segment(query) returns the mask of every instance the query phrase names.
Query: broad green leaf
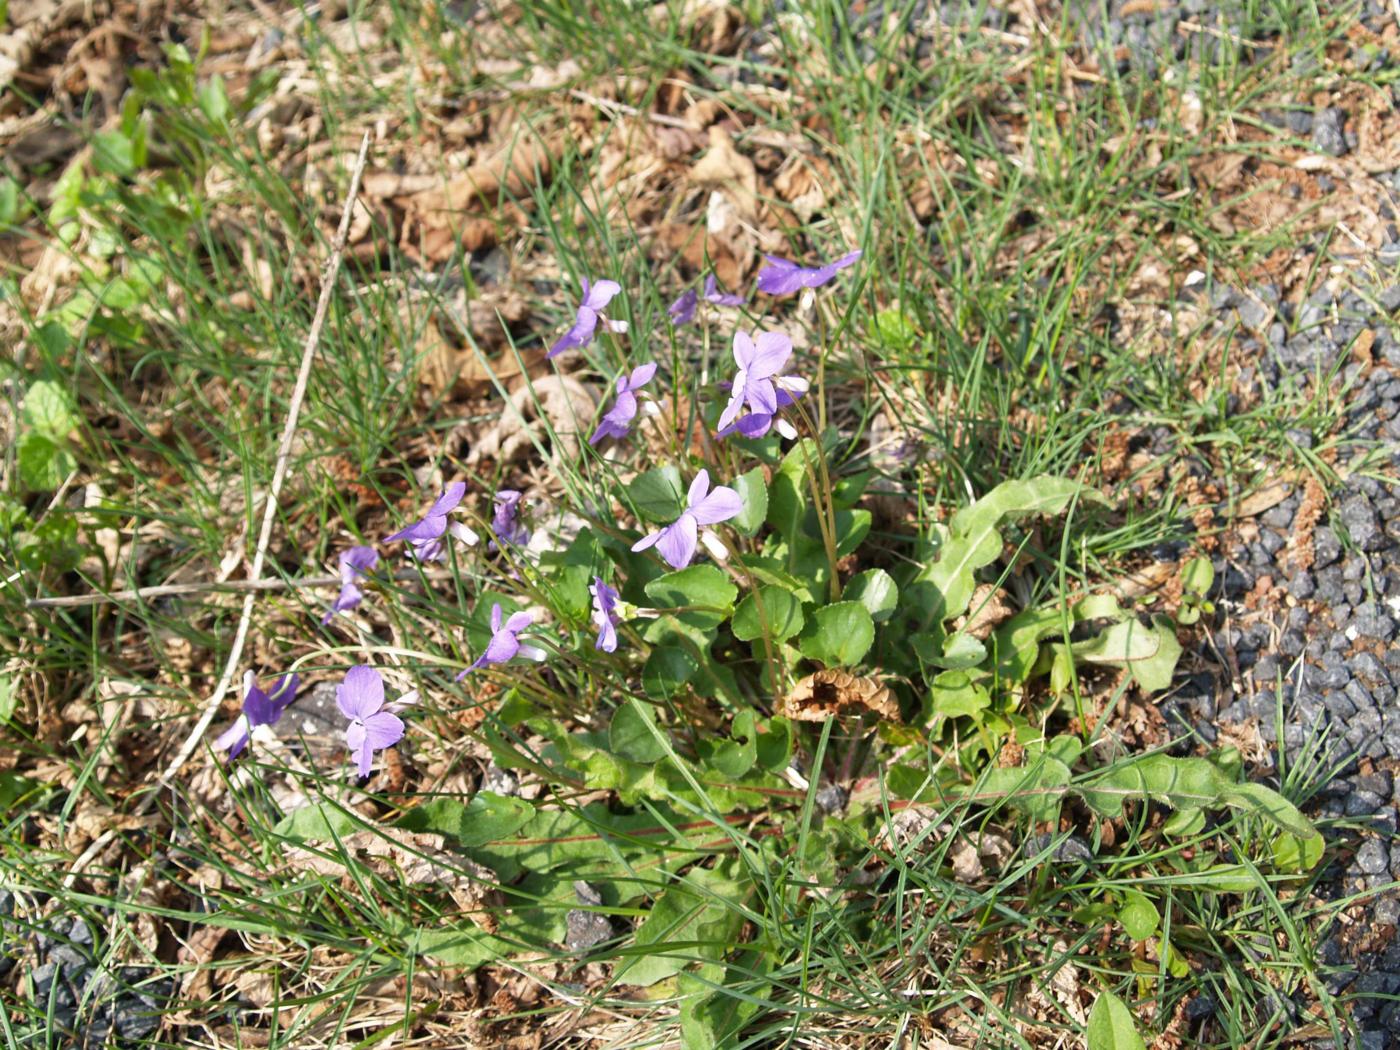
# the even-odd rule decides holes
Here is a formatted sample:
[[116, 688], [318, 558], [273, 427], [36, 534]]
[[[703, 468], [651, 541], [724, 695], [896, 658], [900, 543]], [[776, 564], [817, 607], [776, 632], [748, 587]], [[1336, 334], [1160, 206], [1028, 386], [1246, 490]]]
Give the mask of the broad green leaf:
[[0, 724], [7, 723], [13, 718], [18, 703], [19, 693], [15, 680], [10, 674], [0, 674]]
[[1156, 634], [1143, 626], [1136, 619], [1127, 619], [1113, 624], [1095, 637], [1073, 644], [1072, 651], [1076, 660], [1097, 664], [1122, 664], [1149, 659], [1157, 652], [1160, 642]]
[[649, 470], [636, 478], [628, 486], [629, 498], [640, 517], [648, 521], [669, 523], [675, 521], [685, 507], [686, 487], [678, 469], [672, 465]]
[[507, 838], [530, 821], [535, 814], [535, 808], [525, 800], [497, 795], [490, 792], [477, 792], [466, 805], [454, 799], [434, 798], [408, 811], [395, 822], [395, 826], [408, 831], [438, 833], [455, 840], [457, 845], [468, 848]]
[[1285, 832], [1275, 837], [1271, 845], [1274, 863], [1280, 870], [1299, 873], [1311, 870], [1321, 861], [1324, 853], [1324, 840], [1320, 834], [1308, 838], [1304, 838]]
[[699, 669], [699, 661], [687, 650], [673, 646], [664, 646], [653, 649], [643, 668], [642, 675], [643, 689], [648, 696], [658, 700], [667, 700], [677, 695]]
[[92, 142], [94, 164], [98, 171], [119, 176], [131, 176], [137, 169], [136, 145], [131, 138], [119, 131], [101, 131], [93, 135]]
[[985, 645], [974, 636], [964, 633], [957, 633], [947, 639], [944, 643], [940, 654], [931, 659], [938, 666], [953, 670], [965, 670], [976, 666], [984, 660], [987, 654]]
[[1118, 919], [1131, 939], [1135, 941], [1143, 941], [1153, 936], [1157, 931], [1160, 920], [1158, 910], [1146, 895], [1136, 890], [1129, 889], [1124, 891], [1124, 902], [1118, 912]]
[[1204, 758], [1177, 758], [1160, 753], [1135, 759], [1098, 774], [1079, 787], [1079, 791], [1094, 810], [1104, 817], [1120, 817], [1124, 800], [1148, 797], [1176, 809], [1230, 807], [1251, 813], [1302, 839], [1310, 839], [1318, 834], [1301, 812], [1280, 794], [1258, 783], [1234, 783], [1218, 766]]
[[874, 638], [874, 624], [870, 613], [863, 604], [852, 601], [841, 601], [817, 610], [800, 635], [799, 647], [803, 655], [829, 666], [852, 666], [857, 664], [870, 648]]
[[1131, 663], [1128, 668], [1143, 692], [1152, 693], [1164, 691], [1170, 687], [1175, 669], [1183, 650], [1176, 636], [1176, 626], [1169, 617], [1159, 614], [1152, 617], [1152, 628], [1158, 639], [1157, 652], [1148, 659]]
[[708, 609], [727, 610], [731, 608], [739, 590], [720, 569], [710, 565], [697, 565], [667, 574], [646, 584], [645, 592], [656, 604], [658, 608], [699, 607]]
[[734, 716], [729, 739], [702, 739], [699, 743], [700, 756], [704, 763], [728, 778], [736, 780], [749, 772], [755, 764], [757, 759], [755, 716], [752, 709], [745, 709]]
[[413, 947], [418, 955], [430, 956], [445, 966], [469, 971], [510, 956], [520, 948], [465, 921], [462, 926], [455, 928], [430, 927], [417, 929]]
[[757, 762], [762, 768], [771, 771], [784, 769], [789, 763], [793, 742], [791, 726], [788, 720], [779, 716], [774, 716], [763, 726], [759, 726], [755, 741]]
[[913, 322], [896, 307], [890, 307], [878, 312], [871, 322], [871, 334], [881, 345], [898, 353], [906, 352], [913, 346], [918, 334]]
[[76, 467], [76, 459], [68, 449], [47, 436], [36, 431], [29, 431], [21, 435], [16, 445], [16, 456], [21, 480], [26, 488], [35, 492], [48, 492], [57, 489]]
[[740, 496], [743, 502], [743, 511], [729, 521], [730, 525], [746, 537], [755, 535], [767, 517], [769, 503], [767, 486], [762, 468], [754, 469], [734, 479], [731, 485]]
[[9, 811], [24, 798], [44, 785], [39, 781], [7, 771], [0, 774], [0, 813]]
[[869, 533], [873, 518], [869, 511], [862, 509], [853, 510], [837, 510], [834, 516], [834, 522], [837, 556], [844, 557], [855, 552]]
[[954, 670], [941, 672], [933, 681], [930, 691], [930, 705], [932, 714], [948, 718], [974, 716], [989, 706], [991, 698], [985, 686], [975, 682], [965, 671]]
[[1010, 806], [1025, 813], [1034, 821], [1053, 821], [1058, 817], [1064, 794], [1071, 780], [1071, 769], [1058, 759], [1043, 753], [1023, 767], [993, 768], [987, 771], [975, 796], [979, 802], [986, 802], [1003, 795]]
[[1190, 972], [1190, 966], [1186, 959], [1165, 936], [1158, 938], [1157, 944], [1159, 956], [1165, 961], [1168, 973], [1172, 976], [1178, 978], [1185, 978]]
[[664, 738], [650, 706], [635, 700], [628, 700], [618, 707], [612, 719], [609, 730], [609, 742], [612, 750], [626, 758], [643, 763], [657, 762], [667, 754]]
[[736, 638], [742, 641], [752, 641], [766, 635], [776, 641], [782, 641], [799, 634], [805, 623], [800, 601], [784, 588], [772, 585], [761, 587], [749, 595], [738, 605], [731, 622], [731, 627]]
[[325, 803], [319, 803], [296, 810], [285, 816], [273, 829], [274, 834], [299, 843], [314, 841], [329, 841], [341, 838], [363, 829], [367, 826], [352, 813]]
[[1145, 1050], [1144, 1042], [1137, 1032], [1132, 1013], [1124, 1003], [1110, 991], [1104, 989], [1099, 995], [1089, 1016], [1086, 1034], [1086, 1050]]
[[716, 869], [696, 868], [668, 888], [658, 897], [634, 936], [635, 955], [619, 964], [613, 978], [620, 984], [647, 986], [674, 975], [693, 963], [716, 960], [728, 952], [746, 918], [739, 906], [746, 897], [744, 884], [729, 875], [726, 866]]
[[196, 93], [199, 107], [207, 119], [215, 124], [222, 124], [226, 122], [230, 106], [229, 101], [222, 78], [216, 74], [208, 78], [206, 82], [198, 88]]
[[0, 227], [7, 227], [13, 225], [19, 220], [22, 200], [20, 194], [18, 181], [9, 176], [0, 176]]
[[1004, 520], [1036, 514], [1049, 515], [1062, 513], [1073, 501], [1104, 502], [1102, 495], [1075, 481], [1044, 475], [1032, 479], [1005, 481], [970, 506], [955, 514], [944, 533], [935, 534], [937, 557], [916, 575], [912, 585], [917, 588], [916, 623], [941, 635], [943, 622], [966, 612], [976, 585], [975, 571], [992, 563], [1001, 553], [1004, 542], [999, 529]]
[[859, 573], [848, 580], [843, 590], [842, 599], [848, 601], [856, 601], [865, 606], [876, 623], [883, 622], [893, 614], [897, 605], [899, 593], [897, 585], [891, 576], [882, 569], [872, 569]]
[[1183, 593], [1203, 597], [1209, 592], [1214, 580], [1214, 569], [1210, 558], [1199, 556], [1189, 560], [1182, 566], [1180, 574]]
[[799, 533], [807, 501], [806, 477], [810, 466], [815, 464], [821, 453], [818, 444], [811, 438], [803, 438], [787, 453], [774, 476], [769, 489], [768, 523], [791, 542]]
[[[752, 982], [755, 965], [765, 973], [769, 968], [766, 955], [727, 968], [717, 963], [703, 963], [693, 972], [681, 972], [677, 978], [677, 990], [681, 997], [679, 1022], [682, 1050], [730, 1050], [739, 1044], [739, 1035], [761, 1009], [762, 996], [770, 985], [754, 987]], [[743, 984], [743, 994], [726, 994], [722, 986], [730, 983]]]
[[647, 855], [654, 858], [668, 853], [689, 854], [698, 848], [695, 844], [675, 838], [672, 829], [689, 819], [661, 806], [655, 807], [670, 827], [650, 813], [626, 814], [611, 812], [607, 806], [597, 803], [571, 810], [540, 810], [512, 836], [488, 842], [469, 849], [470, 856], [494, 870], [504, 885], [513, 882], [522, 870], [545, 873], [568, 867], [604, 863], [615, 871], [617, 858]]
[[30, 386], [25, 396], [22, 409], [22, 419], [26, 426], [56, 441], [65, 438], [81, 421], [76, 402], [71, 393], [56, 382], [40, 379]]
[[1163, 824], [1162, 828], [1163, 834], [1173, 837], [1190, 837], [1200, 833], [1204, 829], [1206, 820], [1204, 811], [1196, 807], [1183, 807], [1170, 815]]

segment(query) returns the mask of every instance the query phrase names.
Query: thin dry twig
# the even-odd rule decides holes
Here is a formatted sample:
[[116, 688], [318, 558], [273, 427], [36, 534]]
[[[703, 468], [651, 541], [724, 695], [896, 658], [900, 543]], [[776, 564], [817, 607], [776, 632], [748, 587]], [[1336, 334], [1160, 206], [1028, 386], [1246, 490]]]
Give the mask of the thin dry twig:
[[[318, 301], [305, 344], [278, 450], [249, 577], [252, 586], [246, 593], [237, 628], [225, 668], [199, 719], [175, 756], [136, 810], [137, 814], [144, 814], [153, 806], [162, 788], [169, 783], [193, 754], [217, 713], [240, 663], [250, 624], [252, 611], [274, 522], [313, 362], [328, 311], [334, 285], [346, 244], [350, 222], [368, 155], [370, 136], [367, 132], [362, 139], [340, 221], [322, 277]], [[115, 834], [109, 831], [99, 836], [69, 870], [63, 883], [66, 889], [92, 858], [98, 855]]]

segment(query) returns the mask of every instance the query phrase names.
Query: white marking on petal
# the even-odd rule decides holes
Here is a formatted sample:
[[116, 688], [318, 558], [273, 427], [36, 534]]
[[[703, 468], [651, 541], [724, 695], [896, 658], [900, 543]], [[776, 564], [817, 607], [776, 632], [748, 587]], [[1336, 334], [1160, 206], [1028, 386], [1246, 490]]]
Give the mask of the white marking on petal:
[[464, 524], [459, 522], [454, 522], [449, 525], [448, 530], [451, 535], [468, 546], [474, 546], [479, 542], [480, 538], [477, 533]]
[[776, 385], [782, 390], [795, 395], [805, 394], [810, 386], [809, 381], [803, 377], [794, 375], [778, 377], [775, 381]]
[[782, 437], [791, 440], [796, 440], [798, 437], [798, 432], [786, 419], [778, 418], [775, 424], [775, 428]]
[[528, 645], [521, 645], [516, 655], [519, 657], [537, 662], [544, 662], [547, 658], [547, 653], [540, 648]]
[[715, 560], [722, 562], [726, 561], [729, 556], [729, 551], [719, 539], [710, 530], [703, 530], [700, 535], [700, 540]]

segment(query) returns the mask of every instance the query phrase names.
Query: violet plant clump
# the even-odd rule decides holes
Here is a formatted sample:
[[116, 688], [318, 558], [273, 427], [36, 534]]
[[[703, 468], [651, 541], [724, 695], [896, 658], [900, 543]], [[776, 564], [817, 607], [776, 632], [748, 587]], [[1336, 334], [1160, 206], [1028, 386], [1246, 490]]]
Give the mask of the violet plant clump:
[[[810, 394], [823, 398], [795, 365], [792, 330], [732, 331], [733, 381], [671, 390], [674, 430], [663, 416], [647, 442], [602, 456], [585, 447], [559, 469], [566, 492], [587, 492], [579, 515], [563, 529], [535, 519], [536, 537], [521, 519], [522, 491], [501, 487], [492, 498], [490, 550], [512, 547], [508, 577], [499, 560], [483, 559], [453, 582], [473, 594], [478, 624], [491, 580], [512, 587], [545, 615], [490, 604], [489, 638], [456, 681], [491, 666], [463, 690], [492, 723], [472, 742], [490, 750], [492, 760], [535, 778], [518, 798], [435, 799], [432, 818], [520, 867], [575, 864], [565, 844], [599, 840], [608, 820], [647, 818], [646, 830], [671, 830], [676, 815], [727, 816], [795, 796], [819, 802], [839, 832], [802, 856], [815, 862], [841, 838], [873, 843], [891, 800], [916, 801], [935, 791], [954, 797], [984, 772], [978, 787], [1042, 826], [1061, 827], [1061, 797], [1072, 790], [1107, 820], [1143, 781], [1125, 761], [1105, 773], [1080, 731], [1049, 737], [1050, 718], [1063, 718], [1078, 665], [1115, 665], [1146, 695], [1169, 687], [1181, 648], [1175, 629], [1187, 622], [1123, 607], [1109, 594], [1086, 594], [1074, 605], [1027, 584], [1025, 605], [981, 633], [969, 627], [1016, 564], [1008, 553], [1038, 542], [1039, 520], [1103, 502], [1096, 489], [1052, 476], [1010, 480], [915, 536], [876, 532], [869, 503], [870, 458], [855, 436], [818, 423], [802, 438], [784, 414]], [[400, 743], [408, 730], [399, 713], [417, 694], [387, 704], [381, 672], [364, 663], [351, 667], [335, 690], [346, 745], [361, 780], [373, 771], [375, 754]], [[1156, 754], [1152, 761], [1203, 763], [1168, 768], [1206, 784], [1190, 805], [1259, 805], [1256, 815], [1303, 842], [1311, 829], [1287, 801], [1232, 789], [1209, 761]], [[744, 296], [721, 292], [712, 274], [670, 303], [673, 383], [707, 374], [711, 358], [684, 327], [708, 305], [741, 307]], [[465, 482], [449, 483], [422, 518], [390, 535], [421, 561], [442, 560], [449, 537], [475, 545], [477, 535], [454, 517], [466, 494]], [[623, 371], [587, 445], [629, 437], [659, 366], [650, 360]], [[862, 257], [858, 249], [814, 268], [769, 255], [757, 278], [757, 290], [778, 297], [821, 288]], [[264, 694], [249, 672], [240, 719], [215, 741], [234, 758], [255, 726], [275, 723], [297, 692], [296, 674]], [[548, 354], [589, 347], [599, 326], [624, 330], [604, 312], [623, 289], [614, 281], [585, 282], [573, 324]], [[741, 898], [743, 864], [709, 856], [678, 875], [696, 889], [671, 897]], [[379, 560], [372, 547], [356, 547], [340, 555], [341, 590], [325, 620], [362, 604], [361, 579]], [[656, 901], [634, 936], [667, 911], [630, 870], [609, 889], [628, 910]], [[795, 855], [808, 831], [807, 814], [764, 813]], [[685, 967], [632, 952], [654, 984]], [[1028, 757], [1020, 769], [992, 768], [1001, 748], [1012, 742]], [[616, 519], [620, 505], [661, 526], [642, 535]], [[891, 468], [917, 489], [924, 482], [915, 457]], [[649, 620], [619, 653], [624, 619]], [[708, 935], [721, 946], [737, 943], [741, 926]], [[621, 858], [635, 844], [620, 834], [606, 848]], [[381, 651], [414, 654], [396, 632]], [[585, 820], [568, 808], [582, 797], [592, 809]], [[718, 564], [693, 565], [702, 543]], [[442, 602], [436, 619], [451, 624], [451, 605]], [[558, 926], [538, 935], [554, 950]], [[526, 943], [516, 928], [498, 943]], [[706, 903], [705, 925], [721, 923]], [[712, 486], [712, 470], [733, 483]], [[715, 441], [738, 434], [755, 443]]]
[[495, 495], [493, 501], [495, 506], [491, 526], [496, 538], [488, 544], [488, 550], [498, 550], [497, 541], [517, 547], [524, 547], [530, 542], [531, 533], [520, 520], [519, 508], [523, 495], [520, 491], [511, 489], [500, 489]]
[[631, 372], [616, 379], [616, 398], [613, 405], [603, 416], [597, 428], [589, 439], [589, 445], [596, 445], [605, 438], [622, 439], [630, 433], [632, 423], [639, 411], [639, 401], [636, 392], [650, 382], [656, 374], [657, 366], [654, 362], [648, 362], [634, 368]]
[[447, 485], [422, 519], [386, 537], [385, 542], [408, 541], [413, 556], [421, 561], [436, 561], [445, 559], [446, 547], [445, 537], [450, 536], [471, 547], [479, 541], [478, 535], [462, 522], [449, 520], [448, 515], [458, 507], [466, 493], [466, 483], [456, 482]]
[[488, 664], [504, 664], [518, 656], [537, 661], [543, 661], [547, 656], [540, 648], [522, 644], [519, 639], [519, 634], [534, 623], [532, 614], [526, 611], [517, 612], [504, 619], [502, 607], [497, 602], [492, 609], [490, 620], [491, 638], [479, 657], [457, 676], [459, 681], [470, 672]]
[[780, 332], [761, 332], [756, 339], [741, 330], [734, 333], [733, 354], [738, 370], [731, 388], [731, 397], [718, 422], [718, 436], [722, 438], [738, 433], [751, 438], [762, 437], [776, 423], [779, 433], [793, 441], [798, 433], [787, 421], [777, 417], [782, 409], [796, 403], [809, 389], [808, 381], [798, 375], [778, 375], [792, 354], [791, 338]]
[[378, 565], [379, 556], [374, 548], [366, 546], [354, 546], [340, 554], [338, 561], [341, 584], [340, 592], [321, 622], [327, 625], [337, 613], [349, 611], [359, 606], [365, 595], [357, 580]]
[[[632, 552], [640, 552], [655, 546], [665, 561], [675, 569], [685, 568], [693, 560], [699, 541], [708, 536], [708, 528], [735, 517], [744, 510], [743, 500], [733, 488], [718, 486], [711, 490], [708, 470], [701, 469], [688, 490], [686, 507], [672, 524], [650, 533], [632, 545]], [[723, 558], [726, 552], [712, 541], [707, 540], [706, 545], [716, 557]]]
[[627, 322], [609, 319], [602, 313], [621, 290], [620, 284], [611, 280], [602, 280], [592, 284], [585, 277], [582, 281], [583, 299], [577, 310], [574, 322], [566, 332], [551, 348], [547, 356], [552, 358], [569, 349], [580, 349], [591, 344], [600, 323], [613, 332], [627, 332]]
[[349, 669], [336, 691], [336, 704], [349, 723], [345, 730], [345, 741], [357, 768], [358, 776], [363, 778], [369, 775], [373, 761], [373, 753], [394, 746], [405, 735], [405, 725], [395, 712], [418, 701], [417, 691], [406, 694], [394, 703], [386, 705], [383, 679], [377, 670], [367, 665], [358, 665]]
[[759, 291], [775, 296], [786, 296], [803, 289], [814, 289], [831, 281], [838, 272], [856, 263], [863, 254], [861, 250], [854, 250], [827, 264], [815, 267], [805, 267], [784, 258], [769, 255], [764, 257], [766, 264], [759, 272], [756, 283]]

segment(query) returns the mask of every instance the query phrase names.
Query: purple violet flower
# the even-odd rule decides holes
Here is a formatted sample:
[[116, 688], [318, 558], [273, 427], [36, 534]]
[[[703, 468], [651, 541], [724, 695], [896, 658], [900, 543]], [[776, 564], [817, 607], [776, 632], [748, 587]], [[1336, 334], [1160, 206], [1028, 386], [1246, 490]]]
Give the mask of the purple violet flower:
[[230, 728], [224, 731], [213, 743], [216, 750], [228, 749], [228, 760], [232, 760], [243, 751], [250, 741], [252, 729], [260, 725], [272, 725], [278, 721], [286, 708], [294, 700], [299, 684], [299, 677], [295, 673], [284, 676], [277, 684], [270, 695], [259, 688], [253, 670], [245, 672], [243, 687], [244, 693], [241, 713]]
[[687, 497], [687, 506], [674, 523], [661, 530], [649, 534], [632, 546], [631, 550], [638, 553], [655, 545], [665, 561], [677, 570], [686, 567], [694, 557], [698, 540], [703, 540], [712, 554], [722, 558], [724, 549], [703, 529], [727, 520], [741, 513], [744, 508], [743, 500], [733, 488], [718, 486], [711, 492], [708, 471], [702, 468], [691, 484]]
[[348, 670], [343, 681], [336, 689], [336, 702], [341, 712], [349, 721], [345, 734], [346, 743], [357, 765], [359, 777], [369, 776], [373, 759], [373, 752], [391, 747], [404, 737], [405, 724], [394, 712], [417, 701], [416, 691], [406, 694], [393, 704], [385, 705], [383, 680], [379, 672], [367, 665], [356, 665]]
[[689, 288], [673, 301], [668, 308], [668, 313], [674, 326], [680, 326], [688, 324], [694, 319], [699, 299], [697, 291], [693, 288]]
[[617, 591], [604, 582], [601, 577], [595, 576], [593, 584], [589, 588], [592, 598], [592, 621], [599, 628], [595, 649], [610, 653], [617, 649], [618, 641], [616, 628], [619, 621], [616, 611], [616, 604], [619, 596]]
[[767, 265], [760, 270], [757, 279], [758, 290], [774, 296], [786, 296], [804, 288], [816, 288], [831, 281], [837, 272], [855, 263], [863, 254], [861, 250], [855, 250], [826, 265], [815, 267], [803, 267], [791, 261], [776, 256], [765, 256]]
[[657, 370], [657, 365], [652, 361], [634, 368], [629, 375], [619, 377], [616, 382], [616, 399], [614, 405], [602, 418], [596, 430], [589, 440], [590, 445], [595, 445], [608, 436], [618, 439], [626, 437], [630, 431], [632, 421], [637, 414], [639, 406], [635, 392], [651, 381]]
[[[701, 294], [691, 287], [681, 294], [667, 309], [674, 325], [679, 326], [690, 323], [694, 318]], [[747, 301], [743, 295], [719, 292], [716, 277], [711, 273], [705, 277], [703, 296], [706, 302], [722, 306], [742, 306]]]
[[341, 581], [341, 591], [322, 620], [322, 624], [328, 624], [336, 613], [356, 608], [363, 600], [364, 594], [356, 580], [378, 564], [379, 557], [374, 548], [367, 546], [355, 546], [339, 554], [339, 570]]
[[592, 285], [586, 277], [582, 281], [583, 300], [576, 312], [575, 322], [563, 336], [553, 345], [547, 356], [552, 358], [570, 348], [581, 348], [591, 343], [600, 320], [610, 330], [616, 332], [627, 332], [627, 323], [606, 318], [602, 312], [613, 298], [622, 291], [620, 285], [613, 280], [602, 280]]
[[[523, 493], [516, 490], [502, 489], [497, 492], [494, 498], [495, 509], [492, 521], [492, 531], [500, 542], [522, 547], [529, 543], [531, 533], [519, 519], [518, 512]], [[498, 549], [496, 539], [487, 544], [490, 551]]]
[[745, 305], [746, 299], [743, 295], [732, 293], [719, 293], [716, 277], [711, 273], [706, 276], [704, 287], [704, 298], [709, 302], [716, 305], [734, 307]]
[[[806, 379], [795, 375], [777, 375], [792, 355], [791, 339], [782, 332], [760, 332], [755, 340], [743, 331], [735, 331], [732, 354], [739, 369], [732, 384], [731, 399], [718, 420], [718, 437], [726, 437], [737, 431], [748, 437], [757, 437], [767, 433], [780, 409], [792, 404], [806, 392], [809, 385]], [[796, 438], [796, 431], [786, 421], [777, 420], [777, 428], [785, 437]], [[749, 412], [741, 418], [740, 413], [747, 406]]]
[[546, 654], [535, 646], [522, 645], [518, 638], [519, 633], [534, 623], [532, 614], [524, 611], [514, 613], [503, 622], [503, 613], [500, 604], [494, 602], [490, 619], [492, 636], [483, 652], [474, 663], [457, 675], [457, 681], [462, 680], [469, 672], [487, 664], [505, 663], [517, 656], [538, 661], [544, 661]]
[[423, 561], [442, 560], [445, 554], [444, 533], [453, 536], [469, 546], [476, 544], [479, 538], [475, 532], [460, 522], [449, 522], [447, 515], [459, 505], [465, 494], [466, 486], [464, 482], [454, 482], [447, 486], [422, 519], [388, 537], [385, 542], [409, 541], [414, 556]]

